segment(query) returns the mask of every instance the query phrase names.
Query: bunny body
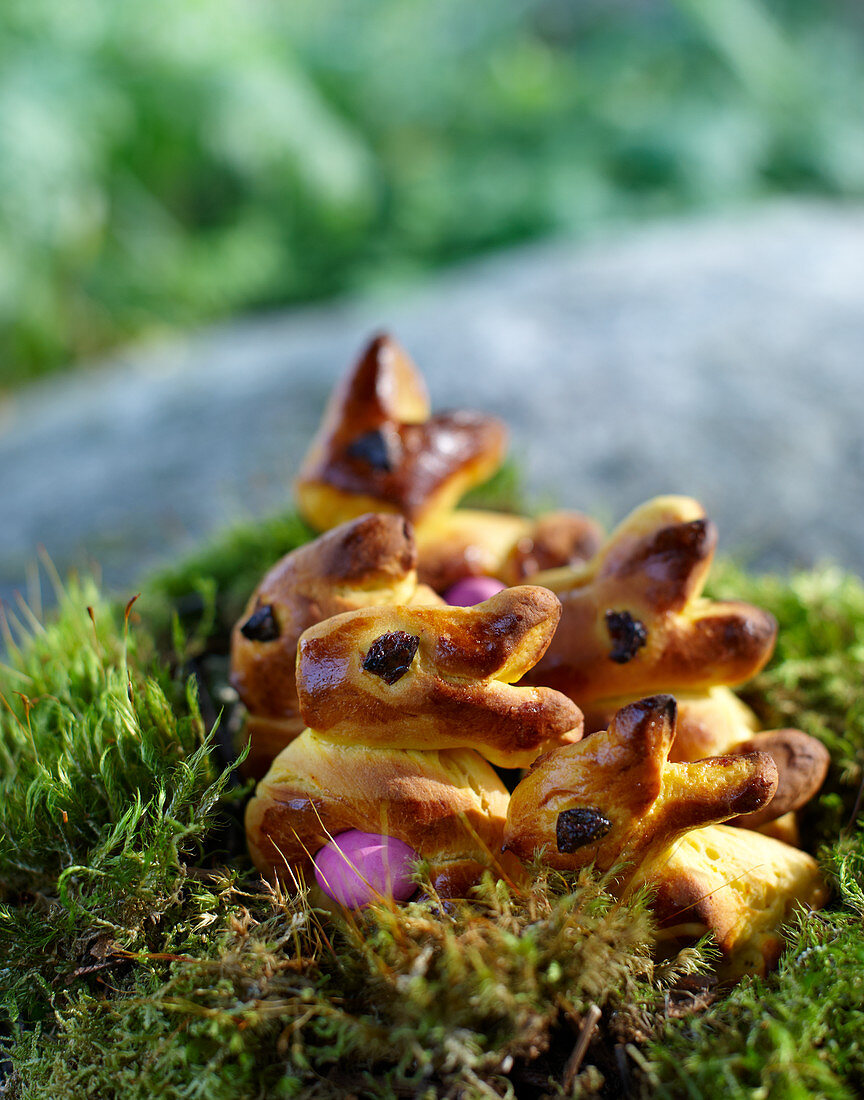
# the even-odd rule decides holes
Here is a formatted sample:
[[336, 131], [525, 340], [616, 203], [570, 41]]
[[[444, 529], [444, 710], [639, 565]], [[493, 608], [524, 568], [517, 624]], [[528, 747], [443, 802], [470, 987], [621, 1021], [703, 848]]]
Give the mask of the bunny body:
[[656, 910], [660, 921], [682, 931], [713, 933], [724, 955], [726, 973], [763, 972], [775, 961], [781, 940], [778, 927], [796, 905], [820, 905], [827, 895], [816, 862], [809, 855], [775, 839], [719, 825], [741, 814], [755, 813], [770, 803], [778, 784], [778, 772], [771, 755], [759, 751], [682, 763], [667, 761], [675, 737], [676, 707], [671, 696], [655, 696], [627, 706], [617, 713], [607, 730], [542, 756], [512, 794], [504, 834], [506, 848], [525, 860], [539, 853], [544, 861], [561, 870], [592, 864], [601, 872], [617, 868], [617, 887], [623, 895], [648, 882], [656, 890]]
[[265, 873], [286, 877], [306, 875], [316, 850], [339, 832], [351, 829], [394, 836], [430, 860], [432, 881], [444, 896], [464, 892], [486, 866], [498, 864], [509, 795], [488, 761], [521, 767], [554, 745], [573, 743], [581, 736], [581, 714], [571, 700], [549, 689], [511, 686], [543, 652], [556, 626], [561, 606], [549, 590], [526, 586], [505, 590], [475, 608], [381, 607], [336, 616], [305, 631], [298, 650], [296, 679], [300, 711], [309, 727], [278, 755], [248, 806], [246, 824], [252, 858]]

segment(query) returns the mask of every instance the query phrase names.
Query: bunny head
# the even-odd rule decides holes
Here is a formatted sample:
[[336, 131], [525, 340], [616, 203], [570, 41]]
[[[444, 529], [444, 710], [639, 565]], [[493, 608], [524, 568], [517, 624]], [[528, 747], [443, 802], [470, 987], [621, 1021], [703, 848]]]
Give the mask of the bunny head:
[[310, 729], [331, 741], [385, 748], [420, 750], [471, 747], [492, 762], [507, 767], [525, 767], [548, 747], [579, 740], [582, 728], [582, 713], [569, 699], [551, 689], [513, 686], [545, 651], [558, 622], [561, 605], [547, 589], [522, 586], [505, 590], [475, 607], [378, 607], [337, 616], [308, 629], [300, 640], [297, 659], [297, 685], [301, 715]]
[[368, 511], [400, 512], [416, 524], [433, 514], [449, 510], [468, 489], [486, 480], [501, 464], [506, 446], [506, 430], [498, 419], [471, 412], [447, 412], [431, 415], [427, 391], [419, 372], [403, 350], [388, 335], [379, 335], [371, 341], [355, 366], [331, 397], [321, 426], [304, 461], [295, 486], [301, 514], [318, 530], [325, 530]]
[[677, 764], [667, 762], [675, 733], [676, 705], [672, 696], [654, 696], [622, 708], [607, 730], [551, 752], [540, 758], [512, 793], [505, 830], [505, 847], [524, 860], [541, 850], [544, 861], [559, 869], [577, 868], [590, 862], [605, 871], [620, 862], [629, 864], [630, 873], [687, 831], [757, 810], [769, 802], [777, 788], [777, 768], [769, 755], [760, 752]]
[[246, 731], [252, 738], [247, 772], [262, 776], [274, 755], [302, 731], [305, 725], [300, 717], [295, 678], [297, 643], [306, 629], [324, 619], [353, 609], [389, 604], [441, 604], [440, 597], [417, 581], [417, 551], [411, 525], [400, 516], [389, 514], [367, 514], [338, 527], [283, 557], [263, 578], [233, 630], [231, 644], [231, 680], [248, 712]]
[[653, 691], [701, 691], [716, 685], [734, 685], [749, 679], [765, 665], [773, 649], [777, 627], [772, 615], [746, 603], [713, 601], [701, 596], [716, 546], [716, 530], [696, 501], [683, 497], [658, 497], [627, 516], [588, 565], [537, 574], [531, 582], [545, 585], [558, 594], [563, 606], [561, 625], [544, 657], [530, 675], [529, 681], [562, 690], [582, 705], [598, 700], [637, 698]]

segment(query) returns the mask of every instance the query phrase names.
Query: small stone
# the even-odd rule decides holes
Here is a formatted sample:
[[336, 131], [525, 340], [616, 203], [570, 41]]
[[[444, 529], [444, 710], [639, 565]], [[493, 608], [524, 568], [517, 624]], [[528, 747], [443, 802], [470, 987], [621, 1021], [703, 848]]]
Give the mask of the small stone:
[[449, 605], [456, 606], [472, 606], [482, 602], [506, 588], [507, 586], [496, 578], [485, 576], [474, 576], [461, 579], [448, 589], [444, 594], [444, 598]]
[[313, 859], [316, 882], [327, 896], [348, 908], [358, 908], [369, 904], [383, 897], [401, 901], [409, 900], [418, 888], [412, 878], [413, 866], [419, 857], [418, 853], [406, 843], [396, 838], [355, 830], [349, 830], [340, 834], [318, 851]]

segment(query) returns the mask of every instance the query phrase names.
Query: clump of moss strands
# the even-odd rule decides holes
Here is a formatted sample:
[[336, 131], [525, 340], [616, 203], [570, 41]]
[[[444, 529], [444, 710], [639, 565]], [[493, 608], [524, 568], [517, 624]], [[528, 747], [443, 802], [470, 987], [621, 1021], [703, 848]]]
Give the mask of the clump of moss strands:
[[223, 684], [228, 625], [265, 567], [310, 535], [295, 516], [236, 531], [147, 585], [136, 603], [115, 605], [88, 580], [58, 586], [58, 605], [44, 624], [21, 607], [9, 619], [0, 693], [0, 1094], [15, 1100], [146, 1098], [197, 1100], [285, 1097], [430, 1098], [605, 1096], [717, 1097], [855, 1097], [864, 1091], [864, 837], [858, 817], [864, 762], [864, 585], [834, 569], [761, 579], [724, 565], [714, 578], [714, 594], [741, 596], [771, 610], [781, 622], [777, 656], [747, 692], [767, 726], [797, 725], [823, 740], [833, 754], [830, 780], [804, 821], [805, 835], [836, 888], [830, 908], [793, 921], [779, 970], [764, 980], [746, 979], [730, 990], [711, 985], [711, 946], [702, 945], [660, 962], [645, 896], [621, 904], [588, 871], [569, 878], [534, 868], [527, 889], [487, 880], [469, 903], [447, 906], [430, 894], [405, 906], [379, 906], [347, 917], [316, 907], [312, 895], [287, 896], [258, 879], [244, 852], [241, 811], [249, 788], [235, 778]]

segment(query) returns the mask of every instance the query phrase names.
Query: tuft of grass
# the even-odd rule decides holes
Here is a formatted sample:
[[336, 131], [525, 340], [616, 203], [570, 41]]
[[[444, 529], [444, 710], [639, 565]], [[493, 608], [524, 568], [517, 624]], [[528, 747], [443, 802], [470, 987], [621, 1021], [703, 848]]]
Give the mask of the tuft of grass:
[[[134, 976], [107, 998], [79, 988], [56, 1006], [53, 1028], [18, 1032], [8, 1051], [16, 1072], [13, 1095], [39, 1100], [72, 1100], [82, 1096], [134, 1098], [203, 1096], [228, 1100], [239, 1095], [275, 1097], [510, 1096], [523, 1068], [563, 1036], [567, 1054], [589, 1003], [611, 1012], [638, 995], [655, 972], [650, 957], [652, 929], [644, 897], [622, 906], [589, 874], [571, 881], [541, 875], [527, 893], [514, 892], [502, 883], [485, 882], [475, 901], [448, 908], [433, 897], [406, 906], [377, 906], [346, 920], [312, 908], [307, 897], [228, 888], [221, 896], [223, 911], [194, 949], [177, 947], [161, 974], [156, 956], [141, 954]], [[660, 976], [667, 985], [675, 971]]]
[[0, 715], [0, 970], [3, 1009], [8, 1017], [36, 1018], [45, 1010], [50, 986], [115, 950], [134, 950], [147, 945], [150, 933], [182, 889], [189, 859], [194, 856], [228, 780], [213, 765], [193, 683], [172, 682], [152, 652], [148, 639], [128, 630], [131, 611], [111, 607], [92, 582], [74, 583], [61, 592], [55, 622], [8, 638], [10, 663], [4, 670]]
[[765, 980], [747, 979], [705, 1013], [666, 1022], [650, 1046], [642, 1086], [643, 1096], [709, 1098], [721, 1095], [735, 1100], [763, 1096], [802, 1099], [816, 1096], [850, 1100], [861, 1095], [864, 1084], [864, 933], [859, 916], [840, 911], [813, 915], [799, 921], [777, 972]]

